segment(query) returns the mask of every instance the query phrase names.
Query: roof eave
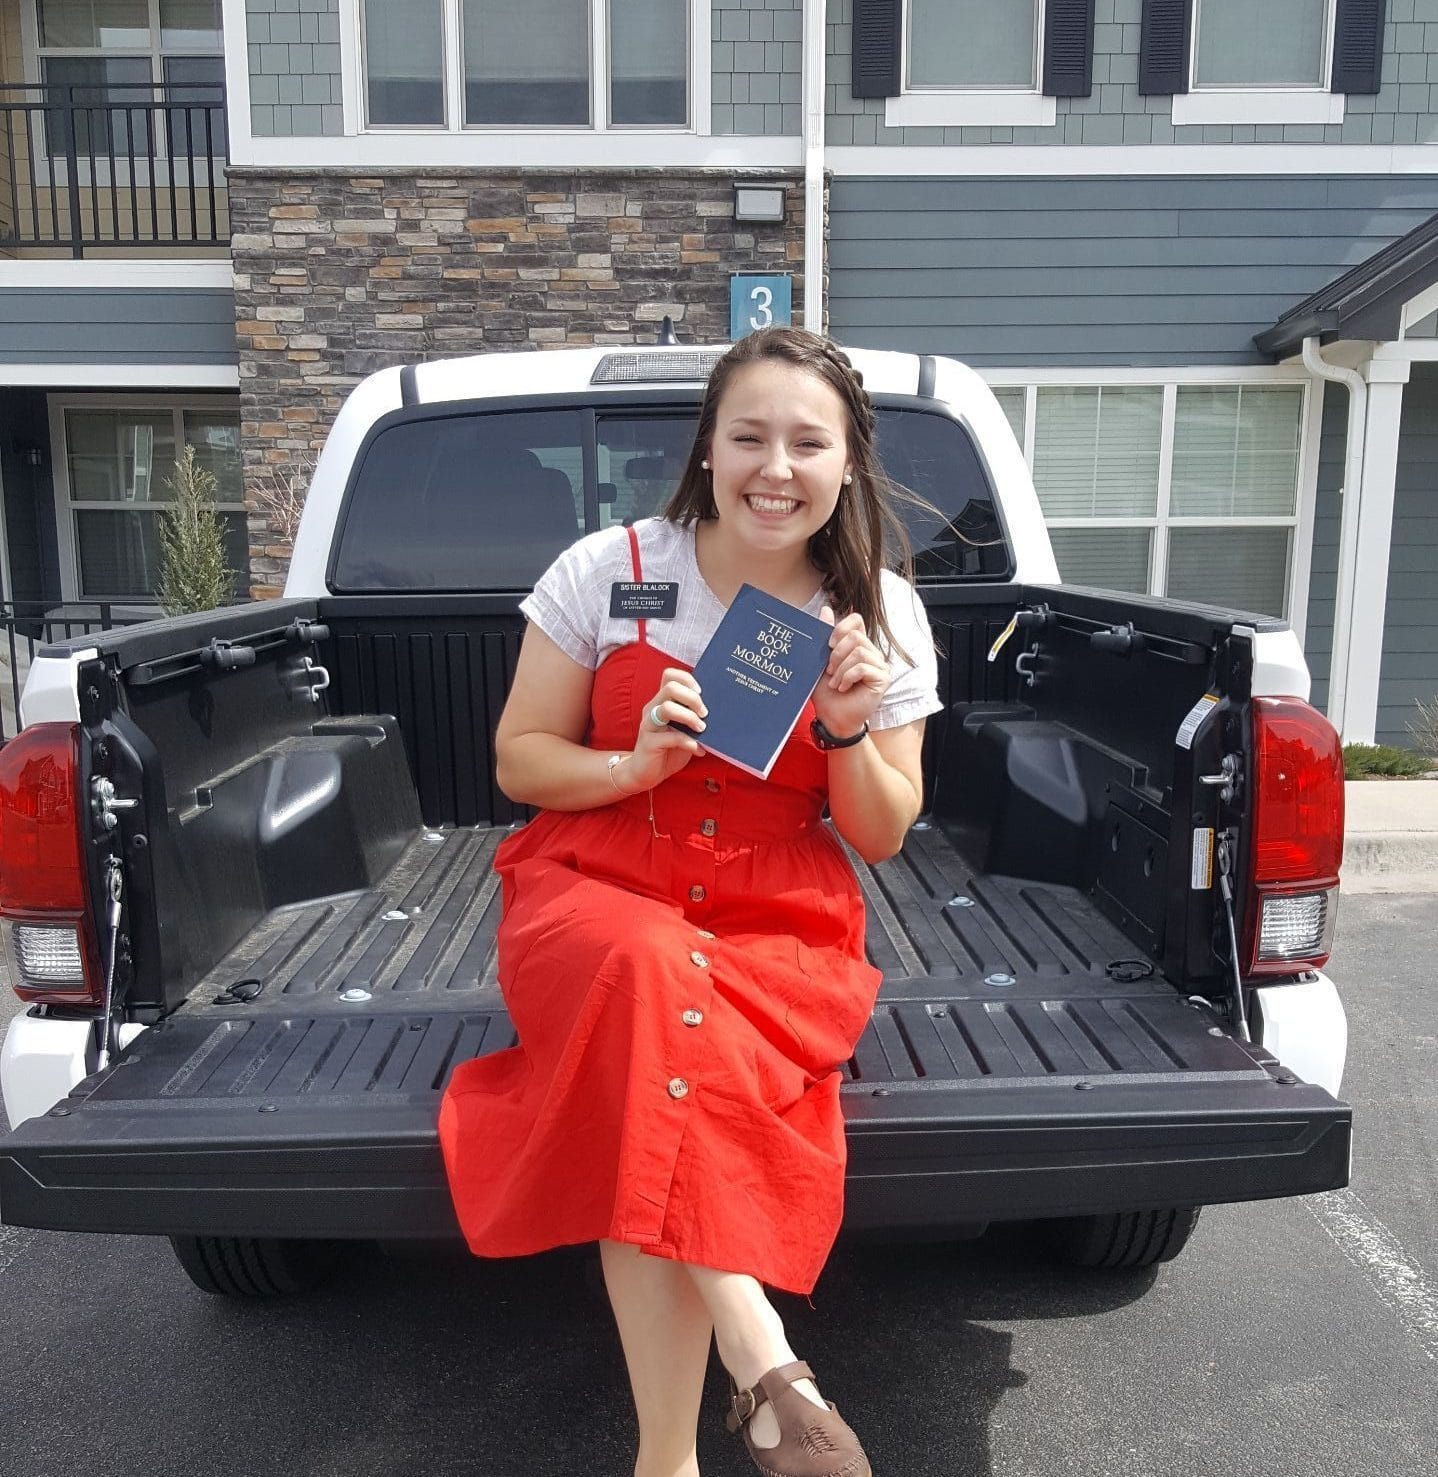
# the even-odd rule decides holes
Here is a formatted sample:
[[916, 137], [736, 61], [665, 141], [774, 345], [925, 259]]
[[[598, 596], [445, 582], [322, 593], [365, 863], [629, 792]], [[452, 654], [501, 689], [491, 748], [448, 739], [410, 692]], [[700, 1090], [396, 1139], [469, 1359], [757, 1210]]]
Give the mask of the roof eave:
[[1254, 336], [1253, 341], [1258, 350], [1276, 361], [1288, 358], [1300, 352], [1305, 338], [1315, 337], [1326, 343], [1341, 337], [1341, 315], [1335, 310], [1327, 310], [1280, 321], [1272, 327]]

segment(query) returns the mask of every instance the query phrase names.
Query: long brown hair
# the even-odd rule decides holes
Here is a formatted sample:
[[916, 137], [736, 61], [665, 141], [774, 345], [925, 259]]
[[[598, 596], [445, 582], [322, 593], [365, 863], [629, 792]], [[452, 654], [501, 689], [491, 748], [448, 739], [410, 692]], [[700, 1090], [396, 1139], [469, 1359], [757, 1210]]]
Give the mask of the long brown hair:
[[700, 463], [709, 456], [720, 400], [736, 372], [748, 365], [772, 359], [805, 369], [835, 390], [845, 409], [847, 453], [854, 482], [841, 488], [834, 514], [809, 540], [808, 557], [821, 574], [838, 616], [858, 612], [871, 639], [908, 660], [885, 616], [881, 580], [888, 549], [893, 553], [893, 566], [912, 583], [912, 557], [907, 534], [893, 507], [895, 492], [877, 457], [874, 443], [875, 412], [860, 375], [843, 351], [827, 339], [803, 329], [779, 326], [757, 330], [740, 340], [715, 364], [708, 381], [688, 462], [662, 516], [687, 527], [698, 520], [718, 517], [710, 476]]

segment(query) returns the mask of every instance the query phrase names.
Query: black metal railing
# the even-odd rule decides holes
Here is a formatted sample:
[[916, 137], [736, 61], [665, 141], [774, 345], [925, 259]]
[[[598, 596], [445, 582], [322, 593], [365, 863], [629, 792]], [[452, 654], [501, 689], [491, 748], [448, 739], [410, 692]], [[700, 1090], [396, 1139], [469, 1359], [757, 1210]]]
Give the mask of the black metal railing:
[[132, 246], [165, 248], [227, 245], [230, 233], [223, 171], [227, 152], [224, 91], [220, 85], [105, 82], [104, 86], [71, 84], [0, 84], [0, 250], [29, 246], [66, 247], [79, 259], [89, 247]]
[[132, 607], [118, 612], [111, 602], [81, 601], [57, 606], [51, 601], [0, 601], [0, 663], [4, 668], [0, 685], [0, 745], [17, 733], [20, 696], [36, 653], [47, 645], [131, 624], [154, 617], [135, 612]]

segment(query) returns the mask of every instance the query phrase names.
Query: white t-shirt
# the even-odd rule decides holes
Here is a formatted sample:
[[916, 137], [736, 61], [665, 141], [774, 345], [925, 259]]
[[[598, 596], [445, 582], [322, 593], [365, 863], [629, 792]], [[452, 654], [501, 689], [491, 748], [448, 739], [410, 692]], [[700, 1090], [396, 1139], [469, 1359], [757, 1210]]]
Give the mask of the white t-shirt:
[[[578, 664], [594, 670], [615, 650], [638, 640], [637, 619], [610, 616], [610, 586], [633, 579], [631, 553], [627, 529], [619, 525], [581, 538], [555, 560], [520, 607], [525, 616]], [[695, 557], [694, 530], [658, 517], [636, 522], [643, 580], [678, 583], [677, 615], [671, 620], [648, 619], [648, 642], [687, 667], [695, 664], [726, 610], [704, 580]], [[896, 573], [884, 570], [881, 585], [886, 618], [913, 665], [895, 652], [888, 653], [892, 681], [870, 726], [877, 729], [896, 727], [934, 713], [942, 706], [937, 696], [937, 662], [927, 615], [912, 586]], [[803, 609], [817, 617], [827, 597], [821, 590]]]

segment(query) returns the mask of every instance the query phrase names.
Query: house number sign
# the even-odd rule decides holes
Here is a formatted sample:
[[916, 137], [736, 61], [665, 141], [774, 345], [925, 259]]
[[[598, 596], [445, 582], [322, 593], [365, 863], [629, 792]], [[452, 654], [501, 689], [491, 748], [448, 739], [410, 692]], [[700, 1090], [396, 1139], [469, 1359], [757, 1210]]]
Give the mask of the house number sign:
[[758, 329], [774, 325], [789, 325], [792, 321], [792, 279], [788, 274], [772, 275], [735, 274], [731, 278], [730, 307], [730, 339], [735, 341]]

